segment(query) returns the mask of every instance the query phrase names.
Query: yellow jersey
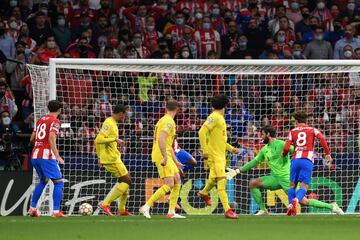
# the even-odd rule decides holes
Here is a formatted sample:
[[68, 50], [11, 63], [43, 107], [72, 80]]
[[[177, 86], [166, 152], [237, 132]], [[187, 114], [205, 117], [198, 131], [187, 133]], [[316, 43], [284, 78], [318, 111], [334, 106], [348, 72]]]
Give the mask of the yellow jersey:
[[103, 123], [99, 133], [98, 134], [95, 140], [96, 148], [96, 152], [101, 164], [108, 164], [115, 163], [121, 160], [121, 154], [118, 148], [116, 139], [117, 140], [119, 136], [119, 132], [118, 128], [117, 123], [113, 118], [114, 117], [108, 117]]
[[161, 131], [165, 131], [168, 135], [166, 139], [166, 150], [168, 158], [171, 162], [172, 156], [172, 148], [174, 140], [176, 133], [176, 126], [174, 121], [172, 117], [167, 114], [166, 114], [158, 121], [155, 127], [154, 134], [152, 153], [152, 161], [154, 162], [158, 162], [162, 161], [163, 157], [161, 153], [160, 148], [158, 143], [159, 135]]
[[231, 151], [233, 150], [233, 147], [227, 143], [227, 132], [226, 123], [223, 115], [215, 111], [210, 114], [205, 122], [202, 126], [199, 132], [200, 143], [202, 150], [203, 154], [208, 154], [209, 162], [216, 161], [222, 161], [226, 162], [226, 150]]

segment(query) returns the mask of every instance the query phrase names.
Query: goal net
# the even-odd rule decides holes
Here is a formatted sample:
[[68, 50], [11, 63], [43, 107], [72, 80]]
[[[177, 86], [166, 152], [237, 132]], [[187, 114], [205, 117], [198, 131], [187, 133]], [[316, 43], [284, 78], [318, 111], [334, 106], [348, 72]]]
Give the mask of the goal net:
[[[324, 156], [322, 149], [316, 144], [315, 164], [312, 183], [306, 197], [336, 203], [348, 213], [353, 213], [359, 210], [360, 185], [359, 180], [360, 167], [359, 160], [360, 83], [359, 79], [360, 63], [353, 61], [262, 61], [224, 61], [220, 60], [194, 61], [185, 60], [93, 59], [53, 59], [49, 67], [28, 65], [33, 85], [36, 119], [45, 113], [48, 100], [56, 98], [63, 102], [64, 107], [61, 116], [62, 126], [58, 141], [61, 154], [66, 162], [62, 169], [65, 184], [62, 208], [67, 214], [76, 214], [81, 203], [87, 202], [96, 207], [116, 183], [116, 179], [98, 167], [94, 146], [94, 140], [102, 121], [111, 114], [112, 108], [116, 103], [123, 103], [129, 106], [129, 111], [124, 122], [119, 124], [120, 138], [124, 139], [126, 143], [122, 150], [122, 159], [131, 174], [133, 180], [127, 205], [130, 211], [137, 213], [139, 208], [161, 184], [156, 169], [151, 161], [151, 153], [154, 125], [164, 112], [164, 102], [174, 97], [180, 104], [180, 111], [176, 118], [178, 141], [182, 148], [192, 154], [198, 163], [195, 168], [185, 172], [179, 202], [185, 214], [200, 214], [223, 213], [222, 207], [215, 190], [210, 193], [214, 204], [210, 207], [206, 207], [195, 194], [205, 185], [208, 174], [201, 156], [197, 132], [211, 110], [209, 100], [214, 94], [225, 93], [231, 100], [225, 114], [229, 136], [229, 142], [241, 150], [239, 155], [228, 154], [227, 165], [233, 167], [239, 167], [254, 158], [262, 145], [259, 131], [264, 125], [272, 124], [277, 130], [277, 138], [285, 139], [289, 131], [295, 125], [291, 114], [299, 109], [304, 109], [309, 115], [309, 124], [320, 129], [328, 140], [334, 160], [334, 166], [327, 166], [323, 160]], [[230, 204], [240, 214], [251, 214], [257, 211], [258, 207], [250, 195], [249, 183], [252, 178], [270, 174], [267, 164], [260, 164], [255, 168], [227, 182], [227, 191]], [[283, 190], [269, 191], [262, 191], [264, 201], [271, 213], [285, 213], [287, 204], [287, 194]], [[167, 199], [163, 198], [153, 207], [152, 214], [162, 214], [167, 212], [168, 206]], [[51, 203], [47, 195], [52, 192], [50, 187], [42, 199], [42, 211], [51, 212]], [[302, 206], [301, 213], [321, 213], [329, 211]], [[100, 213], [98, 208], [94, 214]]]

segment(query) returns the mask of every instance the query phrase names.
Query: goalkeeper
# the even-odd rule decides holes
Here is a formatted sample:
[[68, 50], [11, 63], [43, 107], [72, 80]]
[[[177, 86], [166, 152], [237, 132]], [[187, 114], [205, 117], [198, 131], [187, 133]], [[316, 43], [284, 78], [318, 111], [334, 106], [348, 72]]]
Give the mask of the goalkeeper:
[[[281, 156], [285, 143], [284, 141], [276, 139], [276, 131], [274, 127], [269, 125], [262, 128], [261, 135], [263, 141], [266, 145], [262, 148], [254, 159], [243, 166], [239, 169], [234, 170], [229, 168], [226, 174], [227, 179], [231, 179], [239, 173], [241, 172], [245, 172], [253, 168], [261, 162], [266, 162], [271, 170], [271, 175], [267, 176], [263, 176], [259, 178], [251, 180], [249, 186], [252, 195], [260, 209], [255, 215], [269, 215], [269, 213], [265, 206], [261, 195], [260, 188], [274, 190], [283, 189], [287, 194], [290, 184], [290, 158], [288, 154], [284, 157]], [[301, 202], [302, 205], [307, 205], [319, 208], [326, 208], [337, 214], [344, 214], [341, 208], [340, 209], [336, 203], [331, 204], [322, 202], [318, 200], [304, 198]], [[290, 150], [291, 154], [294, 150], [292, 145]]]

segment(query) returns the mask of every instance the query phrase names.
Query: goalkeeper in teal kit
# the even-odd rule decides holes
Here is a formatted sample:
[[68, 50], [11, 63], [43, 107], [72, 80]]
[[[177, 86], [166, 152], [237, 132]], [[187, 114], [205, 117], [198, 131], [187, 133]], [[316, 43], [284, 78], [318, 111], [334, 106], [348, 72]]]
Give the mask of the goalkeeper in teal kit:
[[[266, 145], [262, 148], [254, 159], [243, 166], [239, 169], [234, 170], [229, 168], [226, 174], [227, 179], [231, 179], [241, 172], [245, 172], [253, 168], [258, 164], [262, 162], [266, 162], [271, 170], [271, 174], [267, 176], [263, 176], [259, 178], [251, 180], [249, 186], [252, 195], [260, 209], [256, 215], [268, 215], [269, 213], [265, 206], [261, 195], [260, 188], [275, 190], [282, 189], [287, 193], [290, 186], [290, 158], [288, 154], [283, 158], [281, 155], [285, 145], [285, 141], [276, 139], [276, 129], [272, 126], [265, 126], [261, 131], [261, 135]], [[326, 208], [337, 214], [343, 214], [343, 211], [338, 207], [336, 203], [331, 204], [322, 202], [315, 199], [309, 199], [304, 198], [301, 202], [302, 205], [307, 205], [319, 208]], [[291, 147], [290, 152], [294, 151], [294, 147]]]

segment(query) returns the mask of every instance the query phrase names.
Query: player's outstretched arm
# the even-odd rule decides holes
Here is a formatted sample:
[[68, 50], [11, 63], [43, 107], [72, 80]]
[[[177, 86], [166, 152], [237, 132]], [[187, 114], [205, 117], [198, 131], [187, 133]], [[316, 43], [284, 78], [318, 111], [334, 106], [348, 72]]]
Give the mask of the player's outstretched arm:
[[260, 150], [257, 156], [249, 162], [247, 163], [239, 169], [235, 169], [227, 168], [226, 178], [229, 180], [230, 180], [236, 176], [238, 174], [242, 172], [245, 172], [253, 168], [262, 161], [263, 161], [264, 157], [263, 151], [261, 150]]
[[289, 153], [292, 141], [290, 140], [286, 140], [284, 148], [282, 153], [282, 157], [284, 157]]
[[52, 152], [54, 153], [56, 158], [59, 163], [60, 164], [64, 164], [64, 160], [61, 157], [58, 151], [56, 143], [56, 133], [54, 132], [50, 132], [49, 137], [49, 141]]
[[330, 154], [330, 149], [327, 142], [325, 137], [321, 132], [316, 129], [315, 131], [315, 135], [320, 142], [321, 145], [324, 150], [325, 154], [325, 158], [326, 162], [330, 163], [332, 162], [332, 158]]

